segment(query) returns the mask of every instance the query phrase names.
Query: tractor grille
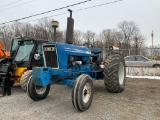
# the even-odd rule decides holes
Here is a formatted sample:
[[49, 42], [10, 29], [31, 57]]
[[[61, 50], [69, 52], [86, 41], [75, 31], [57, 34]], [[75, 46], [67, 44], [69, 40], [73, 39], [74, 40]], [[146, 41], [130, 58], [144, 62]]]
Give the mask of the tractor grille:
[[45, 60], [45, 63], [46, 67], [58, 68], [57, 55], [56, 45], [44, 45], [43, 48]]

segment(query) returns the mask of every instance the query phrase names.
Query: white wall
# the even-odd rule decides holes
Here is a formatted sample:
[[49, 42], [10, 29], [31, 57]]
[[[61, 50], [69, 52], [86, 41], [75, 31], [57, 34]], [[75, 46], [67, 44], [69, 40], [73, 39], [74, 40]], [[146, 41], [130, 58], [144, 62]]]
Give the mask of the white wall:
[[160, 76], [160, 68], [146, 68], [138, 67], [140, 68], [134, 67], [126, 67], [126, 73], [127, 75], [136, 76]]

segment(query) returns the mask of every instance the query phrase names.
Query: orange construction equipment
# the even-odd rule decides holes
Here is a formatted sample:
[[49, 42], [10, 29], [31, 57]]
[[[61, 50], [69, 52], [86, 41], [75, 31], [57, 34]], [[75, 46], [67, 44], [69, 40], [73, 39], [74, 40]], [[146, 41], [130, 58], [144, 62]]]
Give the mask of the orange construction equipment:
[[4, 52], [4, 50], [2, 40], [0, 40], [0, 58], [6, 57], [7, 59], [10, 55], [10, 52]]

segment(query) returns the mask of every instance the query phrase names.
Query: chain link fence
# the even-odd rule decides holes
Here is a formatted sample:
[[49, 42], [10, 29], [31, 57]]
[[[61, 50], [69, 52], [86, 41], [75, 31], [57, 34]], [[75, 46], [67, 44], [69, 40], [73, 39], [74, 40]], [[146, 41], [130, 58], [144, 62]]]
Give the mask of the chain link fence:
[[125, 56], [136, 55], [142, 55], [151, 59], [156, 60], [160, 60], [160, 48], [132, 48], [128, 49], [119, 49], [121, 53]]

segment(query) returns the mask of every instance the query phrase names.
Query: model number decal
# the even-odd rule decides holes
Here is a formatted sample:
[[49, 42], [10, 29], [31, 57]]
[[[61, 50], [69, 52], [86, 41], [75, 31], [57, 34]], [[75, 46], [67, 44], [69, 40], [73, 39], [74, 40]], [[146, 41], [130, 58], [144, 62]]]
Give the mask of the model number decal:
[[44, 47], [43, 50], [46, 51], [55, 51], [55, 47]]

